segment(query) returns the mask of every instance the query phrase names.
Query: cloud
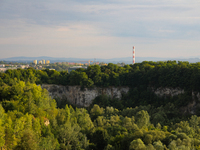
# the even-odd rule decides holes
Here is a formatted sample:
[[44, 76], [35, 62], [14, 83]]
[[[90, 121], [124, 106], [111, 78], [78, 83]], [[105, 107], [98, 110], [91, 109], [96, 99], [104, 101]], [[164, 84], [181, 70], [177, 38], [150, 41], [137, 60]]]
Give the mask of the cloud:
[[[161, 1], [153, 0], [104, 0], [100, 1], [86, 0], [85, 1], [79, 0], [60, 0], [56, 1], [52, 0], [45, 0], [41, 1], [37, 0], [32, 1], [18, 0], [19, 1], [11, 0], [0, 0], [0, 51], [7, 50], [14, 50], [18, 51], [19, 56], [25, 52], [31, 55], [38, 55], [32, 51], [38, 51], [43, 54], [56, 55], [62, 56], [62, 54], [53, 52], [56, 50], [63, 53], [69, 54], [70, 56], [85, 57], [94, 55], [95, 57], [100, 56], [105, 57], [105, 52], [108, 53], [108, 57], [129, 56], [129, 49], [134, 43], [140, 50], [137, 55], [153, 55], [147, 50], [150, 46], [156, 55], [165, 56], [170, 55], [172, 56], [182, 48], [184, 49], [184, 43], [190, 46], [191, 55], [194, 55], [197, 51], [195, 45], [199, 45], [198, 43], [200, 39], [200, 12], [199, 10], [200, 2], [193, 0], [190, 1], [186, 0], [159, 0]], [[170, 47], [175, 47], [169, 49], [170, 53], [166, 54], [166, 41]]]

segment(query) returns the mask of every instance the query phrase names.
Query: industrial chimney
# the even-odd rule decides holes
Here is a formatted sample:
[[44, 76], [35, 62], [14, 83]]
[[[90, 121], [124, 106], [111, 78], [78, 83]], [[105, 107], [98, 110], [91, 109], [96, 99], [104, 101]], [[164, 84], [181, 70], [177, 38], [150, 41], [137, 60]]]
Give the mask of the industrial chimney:
[[135, 64], [135, 46], [133, 46], [133, 64]]

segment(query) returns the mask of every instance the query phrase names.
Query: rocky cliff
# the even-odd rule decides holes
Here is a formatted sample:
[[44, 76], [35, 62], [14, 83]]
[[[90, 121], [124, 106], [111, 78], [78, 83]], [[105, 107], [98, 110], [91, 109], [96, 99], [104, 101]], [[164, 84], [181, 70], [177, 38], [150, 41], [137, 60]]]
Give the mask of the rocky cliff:
[[[200, 107], [200, 93], [198, 92], [191, 91], [191, 96], [187, 105], [183, 107], [180, 108], [180, 112], [184, 114], [187, 113], [192, 114], [196, 114], [196, 112]], [[152, 90], [157, 96], [162, 97], [172, 97], [180, 95], [185, 93], [185, 91], [183, 89], [179, 88], [156, 88], [158, 89], [151, 88]]]
[[180, 94], [184, 94], [184, 90], [179, 88], [158, 88], [156, 89], [152, 88], [153, 92], [158, 96], [162, 97], [165, 96], [163, 97], [169, 96], [167, 97], [172, 96], [170, 97], [176, 96]]
[[49, 91], [49, 95], [53, 98], [58, 98], [63, 101], [66, 100], [72, 104], [73, 104], [80, 107], [87, 107], [91, 104], [93, 99], [94, 99], [98, 96], [104, 94], [109, 96], [112, 98], [116, 98], [120, 99], [122, 95], [122, 93], [126, 93], [130, 90], [129, 89], [128, 87], [109, 87], [105, 88], [95, 87], [90, 89], [88, 88], [81, 89], [81, 87], [79, 86], [66, 86], [58, 85], [44, 84], [40, 86], [46, 89]]
[[[104, 94], [109, 96], [112, 98], [116, 98], [121, 99], [122, 95], [122, 93], [128, 93], [129, 89], [129, 87], [111, 87], [103, 88], [97, 87], [80, 89], [82, 88], [79, 86], [66, 86], [58, 85], [44, 84], [40, 86], [46, 89], [49, 91], [49, 95], [53, 98], [59, 99], [61, 102], [66, 101], [79, 107], [88, 107], [97, 96], [102, 95]], [[200, 107], [200, 96], [199, 92], [191, 92], [191, 101], [190, 99], [188, 105], [185, 106], [180, 108], [180, 112], [185, 113], [196, 114], [196, 111], [197, 107]], [[177, 96], [185, 93], [186, 92], [182, 89], [178, 88], [149, 88], [158, 96], [167, 98]]]

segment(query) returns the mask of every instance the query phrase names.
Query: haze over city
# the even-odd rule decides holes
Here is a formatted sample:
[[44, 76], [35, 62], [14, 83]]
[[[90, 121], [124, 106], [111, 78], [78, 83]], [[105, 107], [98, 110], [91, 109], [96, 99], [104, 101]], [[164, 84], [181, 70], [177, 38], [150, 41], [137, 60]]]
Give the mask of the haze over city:
[[51, 0], [45, 0], [41, 1], [37, 0], [32, 1], [20, 0], [0, 0], [0, 58], [16, 57], [20, 56], [33, 57], [43, 56], [56, 57], [95, 58], [106, 58], [131, 57], [132, 51], [132, 46], [136, 46], [136, 57], [200, 57], [200, 26], [200, 1], [192, 0], [180, 0], [176, 1], [168, 0], [137, 0], [133, 1], [129, 0], [103, 0], [99, 1], [85, 0], [66, 0], [68, 1], [60, 0], [55, 1]]

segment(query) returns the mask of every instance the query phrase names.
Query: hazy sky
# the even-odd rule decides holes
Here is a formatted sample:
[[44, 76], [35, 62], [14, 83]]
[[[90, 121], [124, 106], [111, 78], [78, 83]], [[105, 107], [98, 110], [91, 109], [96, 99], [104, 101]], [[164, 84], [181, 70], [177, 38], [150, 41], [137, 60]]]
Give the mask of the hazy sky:
[[183, 57], [200, 56], [200, 0], [0, 0], [0, 58], [20, 56], [27, 56], [31, 57], [40, 56], [66, 57], [87, 58], [106, 58], [127, 57], [132, 56], [132, 46], [136, 47], [136, 57]]

